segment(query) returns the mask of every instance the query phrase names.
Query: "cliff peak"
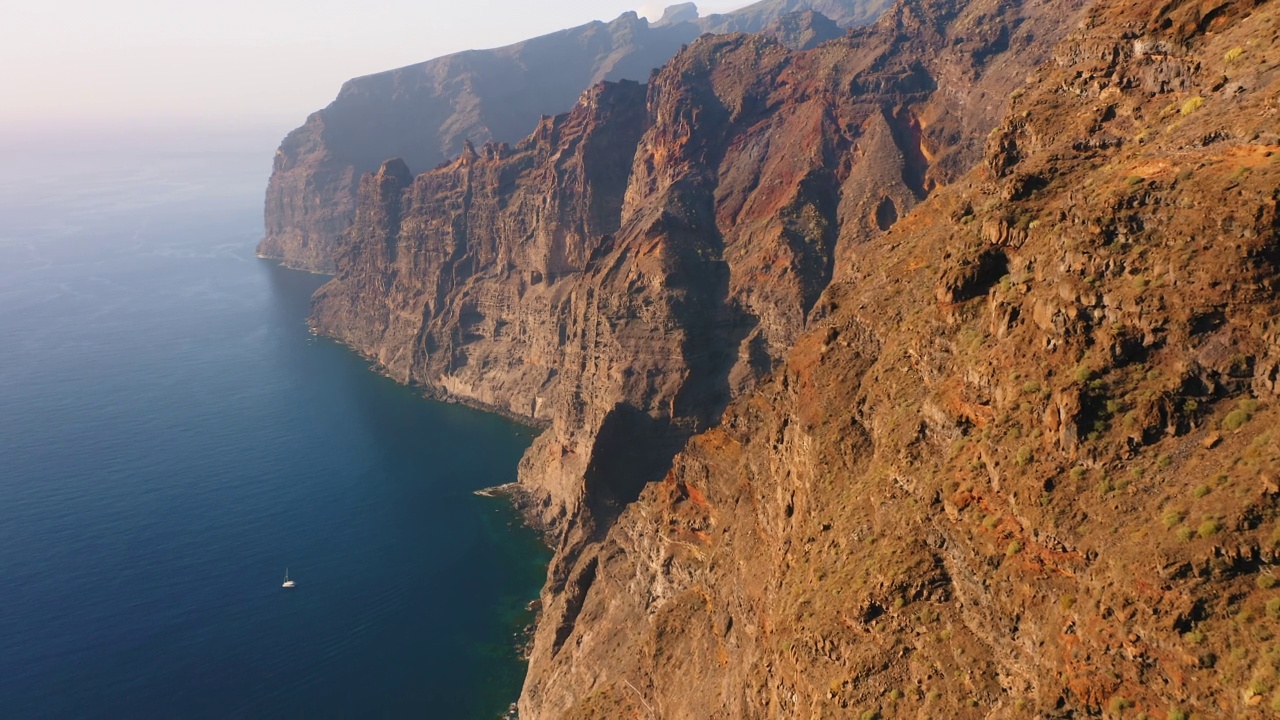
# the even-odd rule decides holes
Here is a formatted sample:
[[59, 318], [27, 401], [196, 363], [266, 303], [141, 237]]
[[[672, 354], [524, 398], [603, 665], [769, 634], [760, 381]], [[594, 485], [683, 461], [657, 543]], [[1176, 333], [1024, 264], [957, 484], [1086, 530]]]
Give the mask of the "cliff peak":
[[402, 185], [406, 185], [413, 180], [413, 176], [407, 163], [402, 158], [392, 158], [383, 162], [378, 171], [377, 174], [380, 179], [390, 179]]
[[686, 2], [665, 7], [662, 17], [653, 25], [658, 26], [672, 25], [679, 23], [695, 21], [699, 18], [699, 11], [695, 2]]

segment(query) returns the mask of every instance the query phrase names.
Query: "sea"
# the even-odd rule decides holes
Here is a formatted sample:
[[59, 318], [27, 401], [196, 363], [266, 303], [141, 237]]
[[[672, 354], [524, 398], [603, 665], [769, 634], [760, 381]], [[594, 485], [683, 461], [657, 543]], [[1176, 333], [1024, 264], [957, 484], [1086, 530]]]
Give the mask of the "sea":
[[[179, 131], [81, 133], [51, 130], [36, 137], [0, 137], [0, 718], [499, 718], [518, 696], [526, 669], [519, 648], [550, 554], [502, 500], [474, 495], [475, 490], [512, 481], [534, 431], [496, 416], [430, 400], [371, 371], [367, 362], [343, 346], [311, 334], [306, 323], [310, 296], [327, 278], [278, 267], [253, 253], [262, 233], [263, 193], [278, 132], [186, 129]], [[286, 571], [297, 587], [281, 588]]]

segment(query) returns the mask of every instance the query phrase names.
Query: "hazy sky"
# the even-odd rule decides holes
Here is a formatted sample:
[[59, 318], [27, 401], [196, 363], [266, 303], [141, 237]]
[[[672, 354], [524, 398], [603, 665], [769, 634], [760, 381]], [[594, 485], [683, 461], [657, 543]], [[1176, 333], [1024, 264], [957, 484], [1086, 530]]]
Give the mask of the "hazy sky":
[[[199, 121], [293, 127], [333, 98], [344, 79], [413, 63], [463, 49], [497, 46], [593, 20], [609, 20], [631, 8], [656, 19], [666, 2], [641, 0], [449, 0], [0, 0], [0, 128], [51, 125], [163, 123]], [[703, 14], [744, 6], [749, 0], [709, 0], [698, 3]]]

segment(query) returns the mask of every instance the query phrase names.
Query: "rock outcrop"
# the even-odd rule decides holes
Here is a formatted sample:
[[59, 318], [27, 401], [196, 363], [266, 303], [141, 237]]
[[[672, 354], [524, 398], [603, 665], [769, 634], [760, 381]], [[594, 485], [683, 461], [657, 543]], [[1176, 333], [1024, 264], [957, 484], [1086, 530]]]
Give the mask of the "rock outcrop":
[[332, 273], [336, 242], [353, 221], [360, 177], [393, 156], [401, 158], [418, 173], [461, 153], [464, 142], [516, 142], [543, 116], [564, 112], [585, 89], [603, 80], [642, 80], [702, 33], [756, 32], [786, 14], [813, 7], [841, 26], [870, 23], [884, 9], [888, 0], [764, 0], [737, 12], [699, 18], [692, 3], [677, 7], [665, 21], [651, 25], [631, 11], [608, 23], [596, 22], [498, 49], [468, 51], [347, 82], [331, 105], [315, 113], [285, 138], [276, 154], [265, 201], [265, 236], [257, 252], [296, 268]]

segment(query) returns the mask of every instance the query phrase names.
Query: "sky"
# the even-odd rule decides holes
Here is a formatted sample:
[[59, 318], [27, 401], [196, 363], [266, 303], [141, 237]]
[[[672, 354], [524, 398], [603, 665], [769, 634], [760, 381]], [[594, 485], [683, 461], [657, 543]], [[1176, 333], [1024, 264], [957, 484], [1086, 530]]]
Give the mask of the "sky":
[[[138, 126], [184, 124], [270, 127], [288, 130], [333, 99], [344, 80], [471, 48], [495, 47], [594, 20], [609, 20], [631, 9], [656, 20], [666, 3], [647, 0], [557, 0], [548, 3], [523, 0], [165, 0], [0, 0], [0, 134], [29, 128]], [[748, 5], [748, 0], [706, 0], [698, 3], [703, 15]]]

